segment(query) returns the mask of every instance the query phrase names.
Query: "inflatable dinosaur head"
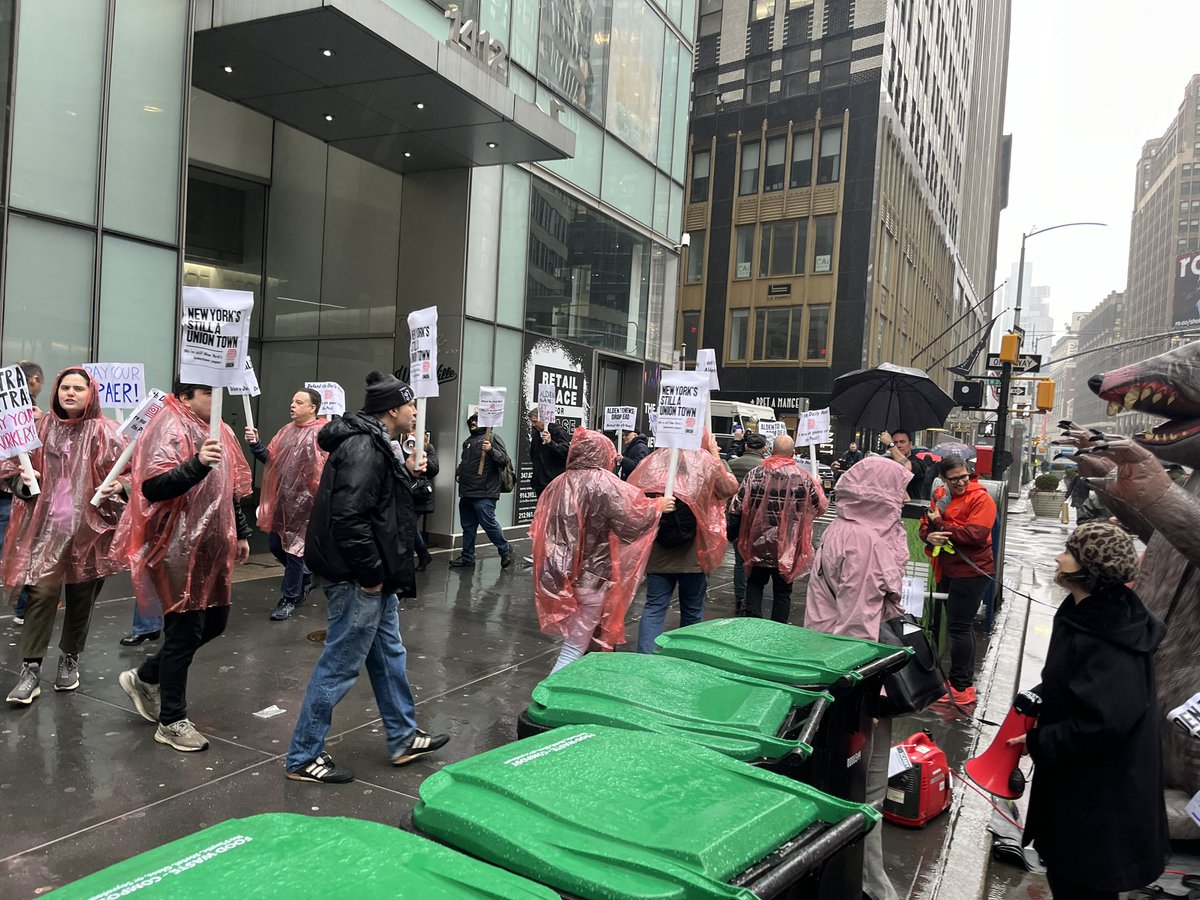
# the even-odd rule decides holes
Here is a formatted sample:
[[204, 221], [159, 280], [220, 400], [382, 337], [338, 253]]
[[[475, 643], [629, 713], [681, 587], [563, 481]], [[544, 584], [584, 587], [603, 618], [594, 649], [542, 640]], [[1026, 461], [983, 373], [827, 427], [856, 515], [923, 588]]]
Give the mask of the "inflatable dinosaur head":
[[1134, 439], [1161, 460], [1194, 466], [1200, 465], [1200, 343], [1191, 343], [1139, 362], [1089, 379], [1089, 387], [1103, 400], [1108, 401], [1108, 412], [1111, 417], [1121, 410], [1135, 410], [1167, 418], [1166, 422], [1148, 431], [1134, 435]]

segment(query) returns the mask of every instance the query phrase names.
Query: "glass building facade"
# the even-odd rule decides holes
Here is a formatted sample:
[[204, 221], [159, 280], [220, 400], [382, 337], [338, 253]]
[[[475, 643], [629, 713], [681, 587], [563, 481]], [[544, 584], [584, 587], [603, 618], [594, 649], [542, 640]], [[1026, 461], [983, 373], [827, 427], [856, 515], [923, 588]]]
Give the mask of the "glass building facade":
[[[604, 404], [641, 403], [655, 392], [658, 369], [671, 361], [686, 157], [688, 91], [696, 10], [693, 0], [471, 0], [456, 10], [459, 22], [475, 21], [493, 43], [475, 56], [465, 51], [443, 6], [423, 0], [350, 0], [334, 20], [318, 0], [232, 4], [211, 0], [0, 0], [0, 77], [4, 77], [2, 258], [2, 362], [33, 358], [51, 372], [83, 360], [144, 362], [150, 385], [167, 388], [175, 371], [180, 286], [195, 285], [251, 291], [255, 300], [251, 351], [263, 392], [255, 401], [257, 424], [268, 434], [286, 421], [289, 398], [305, 380], [338, 380], [355, 406], [370, 368], [407, 373], [408, 312], [437, 304], [440, 316], [441, 397], [429, 402], [431, 435], [444, 467], [427, 530], [443, 545], [458, 533], [452, 473], [480, 385], [506, 385], [511, 399], [500, 435], [521, 462], [524, 412], [539, 381], [557, 373], [563, 418], [598, 426]], [[531, 499], [520, 492], [503, 497], [497, 515], [505, 526], [529, 521]], [[338, 51], [343, 18], [372, 35], [372, 54]], [[329, 62], [330, 78], [315, 77], [300, 53]], [[241, 404], [226, 403], [226, 419], [240, 432]], [[439, 121], [440, 109], [467, 110], [462, 122]]]

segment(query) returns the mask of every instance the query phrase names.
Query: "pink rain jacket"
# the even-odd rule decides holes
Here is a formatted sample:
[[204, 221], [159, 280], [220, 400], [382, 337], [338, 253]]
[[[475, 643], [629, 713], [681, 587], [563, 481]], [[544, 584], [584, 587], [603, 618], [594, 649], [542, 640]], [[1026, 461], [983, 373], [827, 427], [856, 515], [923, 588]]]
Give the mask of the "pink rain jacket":
[[[725, 515], [726, 501], [738, 491], [737, 479], [722, 463], [706, 450], [680, 450], [673, 495], [687, 504], [697, 521], [696, 547], [701, 571], [709, 573], [720, 567], [728, 546]], [[627, 483], [636, 486], [646, 493], [661, 495], [665, 492], [671, 450], [660, 447], [645, 457], [630, 476]]]
[[905, 565], [909, 558], [906, 532], [899, 519], [912, 473], [886, 456], [872, 456], [857, 463], [837, 481], [837, 515], [823, 535], [821, 546], [815, 555], [807, 589], [804, 627], [827, 633], [878, 641], [881, 622], [902, 615], [899, 602]]
[[[542, 632], [558, 636], [577, 646], [586, 646], [589, 636], [607, 650], [625, 642], [624, 620], [646, 568], [657, 530], [659, 515], [656, 502], [611, 472], [617, 456], [612, 441], [599, 432], [578, 428], [573, 436], [564, 473], [551, 481], [540, 497], [531, 529], [534, 561], [534, 597]], [[598, 628], [582, 608], [576, 591], [603, 594]]]
[[237, 537], [233, 501], [251, 492], [251, 474], [230, 426], [222, 424], [222, 461], [198, 484], [179, 497], [152, 504], [142, 494], [143, 483], [192, 459], [208, 436], [209, 426], [176, 397], [169, 395], [163, 409], [148, 425], [137, 442], [132, 464], [132, 485], [129, 512], [122, 524], [118, 540], [128, 556], [134, 590], [141, 608], [152, 614], [199, 610], [230, 604]]
[[306, 531], [315, 495], [328, 454], [317, 445], [317, 435], [328, 420], [319, 418], [305, 425], [289, 423], [278, 431], [268, 446], [269, 461], [264, 470], [257, 519], [258, 526], [267, 533], [279, 533], [284, 553], [300, 557], [304, 555]]
[[[64, 376], [61, 372], [55, 380], [51, 412], [39, 418], [38, 433], [43, 446], [30, 454], [33, 468], [39, 473], [40, 494], [28, 501], [14, 496], [10, 522], [3, 546], [3, 582], [6, 587], [41, 584], [75, 584], [106, 577], [127, 568], [123, 561], [111, 552], [115, 532], [126, 503], [119, 495], [102, 502], [99, 508], [91, 507], [90, 499], [123, 449], [125, 441], [116, 435], [118, 424], [100, 415], [99, 395], [92, 389], [83, 417], [69, 420], [57, 402], [57, 391]], [[5, 478], [20, 474], [18, 459], [5, 460], [0, 473]]]
[[807, 470], [791, 458], [771, 455], [748, 473], [730, 508], [732, 514], [741, 516], [738, 549], [746, 568], [759, 567], [776, 569], [789, 584], [806, 571], [812, 555], [812, 523], [828, 508], [828, 499]]

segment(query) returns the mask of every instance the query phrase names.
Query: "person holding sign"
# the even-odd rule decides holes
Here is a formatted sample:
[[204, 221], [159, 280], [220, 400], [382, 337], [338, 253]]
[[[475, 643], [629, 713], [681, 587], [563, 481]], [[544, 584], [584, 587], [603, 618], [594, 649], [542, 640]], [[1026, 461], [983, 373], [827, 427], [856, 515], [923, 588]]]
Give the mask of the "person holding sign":
[[647, 438], [639, 433], [635, 428], [623, 432], [623, 451], [619, 461], [619, 475], [624, 480], [628, 480], [638, 465], [649, 455], [650, 451]]
[[245, 438], [253, 455], [265, 466], [256, 524], [268, 534], [270, 552], [285, 567], [279, 601], [269, 617], [274, 622], [288, 619], [295, 607], [303, 603], [311, 589], [312, 579], [304, 563], [305, 534], [315, 494], [327, 456], [317, 443], [318, 434], [328, 420], [316, 417], [322, 398], [316, 390], [306, 388], [295, 392], [289, 407], [290, 422], [278, 431], [267, 447], [260, 443], [258, 430], [250, 425], [245, 428]]
[[[639, 630], [637, 652], [654, 653], [656, 639], [663, 631], [667, 609], [678, 587], [681, 628], [702, 621], [707, 587], [707, 575], [718, 568], [724, 560], [727, 547], [725, 509], [727, 500], [737, 492], [737, 480], [720, 457], [719, 445], [711, 434], [704, 432], [705, 449], [689, 450], [663, 447], [652, 451], [631, 475], [627, 482], [652, 496], [667, 494], [676, 499], [676, 509], [664, 515], [659, 525], [647, 568], [645, 608]], [[668, 488], [672, 454], [679, 454], [672, 488]]]
[[540, 497], [552, 480], [562, 474], [566, 469], [571, 438], [563, 427], [555, 422], [545, 422], [540, 418], [537, 406], [532, 406], [529, 411], [530, 433], [530, 452], [532, 467], [530, 485], [536, 496]]
[[475, 563], [475, 545], [477, 530], [480, 526], [499, 552], [502, 568], [509, 568], [513, 563], [513, 553], [495, 516], [495, 508], [501, 492], [501, 475], [510, 460], [503, 441], [488, 428], [478, 427], [478, 417], [473, 413], [466, 422], [471, 436], [463, 443], [461, 459], [456, 474], [459, 496], [459, 510], [463, 536], [463, 545], [460, 555], [450, 560], [449, 565], [456, 568], [473, 567]]
[[412, 388], [391, 374], [368, 373], [362, 411], [334, 419], [321, 430], [318, 441], [329, 454], [316, 496], [306, 539], [305, 563], [321, 579], [328, 602], [328, 624], [324, 648], [308, 684], [284, 765], [287, 779], [325, 784], [352, 782], [353, 773], [336, 765], [324, 747], [335, 705], [349, 692], [365, 664], [387, 737], [387, 751], [393, 766], [405, 765], [447, 744], [448, 735], [431, 736], [416, 727], [414, 698], [406, 673], [406, 652], [399, 629], [398, 596], [416, 597], [416, 582], [412, 561], [414, 523], [412, 485], [426, 470], [413, 454], [403, 463], [391, 443], [413, 433], [418, 410]]
[[593, 645], [608, 651], [625, 642], [624, 620], [650, 556], [661, 512], [674, 510], [676, 501], [662, 496], [653, 500], [612, 474], [616, 452], [613, 443], [601, 433], [578, 428], [572, 438], [565, 473], [548, 485], [539, 502], [530, 531], [534, 556], [534, 597], [542, 632], [561, 637], [564, 642], [552, 673], [581, 657]]
[[772, 582], [773, 602], [771, 619], [787, 624], [790, 618], [792, 583], [806, 571], [813, 555], [812, 536], [813, 523], [828, 507], [828, 500], [809, 472], [794, 459], [794, 440], [784, 433], [775, 438], [772, 453], [762, 464], [749, 472], [730, 507], [730, 514], [738, 523], [738, 548], [747, 571], [746, 616], [762, 617], [764, 589], [768, 581]]
[[111, 549], [117, 525], [125, 506], [120, 482], [108, 485], [98, 508], [89, 502], [125, 445], [117, 433], [117, 424], [101, 415], [98, 396], [85, 369], [76, 366], [62, 371], [56, 380], [50, 413], [42, 416], [36, 427], [42, 446], [29, 454], [41, 493], [30, 494], [32, 480], [28, 473], [17, 475], [17, 459], [6, 461], [1, 473], [12, 477], [15, 500], [3, 550], [3, 582], [7, 588], [29, 585], [29, 600], [21, 642], [22, 667], [17, 683], [7, 696], [8, 703], [28, 705], [40, 694], [41, 665], [51, 636], [60, 596], [65, 592], [65, 613], [59, 642], [60, 654], [54, 690], [71, 691], [80, 687], [79, 657], [85, 647], [94, 603], [106, 578], [126, 568]]
[[197, 649], [223, 634], [230, 615], [233, 567], [248, 560], [251, 530], [238, 501], [252, 490], [250, 471], [231, 428], [219, 422], [219, 438], [209, 437], [213, 406], [213, 387], [180, 383], [138, 438], [131, 466], [132, 481], [129, 513], [122, 522], [118, 539], [128, 556], [134, 591], [143, 612], [164, 616], [164, 641], [157, 654], [119, 676], [119, 683], [144, 718], [157, 724], [154, 740], [182, 752], [204, 751], [209, 743], [188, 718], [186, 695], [189, 669]]
[[[35, 423], [42, 418], [43, 412], [37, 404], [44, 381], [44, 371], [41, 365], [31, 360], [21, 360], [16, 364], [24, 374], [33, 405], [32, 411]], [[0, 544], [3, 543], [11, 508], [11, 492], [3, 491], [0, 496]], [[28, 587], [22, 586], [19, 593], [14, 611], [13, 624], [19, 626], [24, 624], [24, 616], [29, 600]]]

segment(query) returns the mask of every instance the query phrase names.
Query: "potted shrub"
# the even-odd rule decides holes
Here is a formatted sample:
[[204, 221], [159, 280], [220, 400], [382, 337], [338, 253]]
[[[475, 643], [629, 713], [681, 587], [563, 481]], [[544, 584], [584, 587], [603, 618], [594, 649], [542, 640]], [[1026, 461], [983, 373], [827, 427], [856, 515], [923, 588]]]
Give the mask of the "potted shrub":
[[1035, 516], [1041, 517], [1056, 518], [1060, 516], [1061, 508], [1066, 496], [1066, 492], [1059, 489], [1060, 485], [1060, 476], [1051, 472], [1037, 476], [1029, 493]]

